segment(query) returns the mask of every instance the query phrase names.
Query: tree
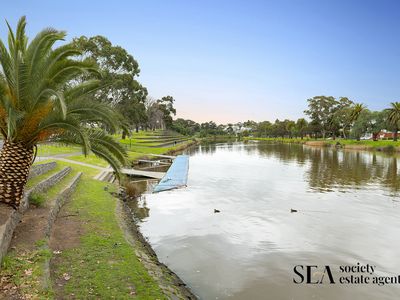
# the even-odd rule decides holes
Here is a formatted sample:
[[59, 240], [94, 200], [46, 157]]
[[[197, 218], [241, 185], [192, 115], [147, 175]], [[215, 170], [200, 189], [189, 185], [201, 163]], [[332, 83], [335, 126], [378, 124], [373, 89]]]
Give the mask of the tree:
[[197, 123], [191, 120], [186, 120], [181, 118], [177, 118], [179, 119], [173, 121], [172, 129], [181, 134], [186, 135], [192, 136], [200, 130], [200, 125]]
[[[147, 95], [147, 89], [143, 88], [145, 89], [140, 90], [142, 95], [138, 96], [138, 94], [134, 95], [128, 96], [123, 99], [115, 106], [124, 118], [127, 123], [128, 127], [134, 127], [137, 133], [139, 131], [139, 127], [144, 124], [148, 121], [148, 117], [146, 113], [146, 109], [145, 102]], [[122, 133], [122, 138], [124, 139], [127, 133], [124, 129]]]
[[388, 124], [387, 123], [387, 111], [383, 110], [385, 111], [378, 111], [372, 112], [370, 124], [371, 130], [371, 132], [373, 136], [373, 140], [376, 141], [378, 139], [378, 135], [381, 131], [383, 129], [387, 128]]
[[8, 50], [0, 39], [0, 132], [5, 140], [0, 155], [0, 201], [17, 208], [21, 200], [29, 171], [34, 159], [34, 150], [37, 144], [47, 141], [54, 141], [81, 145], [85, 155], [91, 150], [94, 154], [105, 159], [117, 170], [125, 161], [126, 154], [121, 146], [104, 132], [97, 128], [103, 124], [115, 130], [116, 115], [113, 110], [105, 104], [93, 101], [90, 95], [101, 87], [99, 80], [94, 79], [77, 82], [76, 78], [85, 74], [98, 74], [97, 66], [93, 62], [85, 60], [75, 60], [71, 58], [81, 53], [73, 45], [69, 44], [53, 49], [55, 43], [63, 40], [66, 34], [51, 28], [43, 30], [28, 44], [28, 39], [25, 33], [26, 21], [24, 16], [18, 22], [15, 34], [9, 25], [8, 42]]
[[262, 136], [266, 137], [270, 135], [271, 135], [272, 128], [272, 124], [268, 121], [265, 121], [258, 123], [257, 128], [257, 134], [258, 136]]
[[163, 129], [165, 128], [164, 119], [164, 113], [160, 108], [158, 102], [154, 99], [149, 97], [147, 98], [146, 99], [145, 104], [147, 120], [146, 128], [150, 128], [152, 130], [159, 129]]
[[336, 106], [333, 110], [333, 114], [331, 120], [330, 119], [331, 128], [334, 138], [341, 129], [343, 136], [343, 138], [347, 138], [347, 132], [349, 128], [353, 121], [351, 120], [352, 107], [354, 104], [354, 102], [346, 97], [341, 97], [337, 102]]
[[350, 122], [352, 123], [356, 121], [362, 112], [364, 109], [365, 111], [365, 106], [363, 104], [357, 103], [352, 107], [350, 115]]
[[372, 134], [373, 129], [372, 124], [374, 121], [374, 114], [370, 111], [366, 109], [363, 109], [358, 116], [356, 120], [355, 120], [350, 133], [352, 138], [358, 139], [359, 141], [361, 137], [367, 133], [371, 133]]
[[332, 127], [332, 117], [337, 108], [338, 103], [333, 96], [316, 96], [307, 100], [308, 104], [308, 110], [304, 111], [310, 118], [313, 125], [322, 135], [324, 139], [328, 131], [329, 132]]
[[388, 114], [387, 118], [388, 122], [392, 127], [393, 125], [393, 141], [397, 141], [397, 137], [399, 128], [400, 114], [400, 102], [392, 102], [391, 105], [391, 107], [387, 109]]
[[[147, 89], [140, 84], [135, 78], [139, 75], [140, 71], [137, 61], [123, 48], [119, 46], [114, 46], [105, 36], [98, 36], [90, 37], [83, 36], [73, 39], [73, 44], [82, 51], [82, 58], [93, 60], [99, 65], [102, 76], [102, 88], [97, 91], [95, 95], [95, 99], [100, 102], [109, 103], [115, 107], [124, 117], [129, 127], [135, 127], [137, 132], [140, 125], [146, 122], [147, 118], [146, 116], [144, 103], [148, 94]], [[127, 132], [124, 130], [122, 136], [124, 139]], [[88, 75], [85, 74], [82, 78], [87, 79]]]
[[365, 106], [362, 104], [357, 103], [353, 103], [349, 106], [346, 106], [342, 108], [337, 111], [337, 116], [338, 114], [340, 119], [341, 117], [342, 123], [343, 137], [346, 138], [347, 136], [346, 132], [348, 128], [350, 128], [358, 118], [363, 111], [365, 110]]
[[[96, 94], [96, 100], [104, 102], [110, 102], [114, 105], [122, 100], [130, 93], [134, 93], [141, 85], [133, 79], [139, 75], [140, 71], [138, 63], [126, 50], [119, 46], [114, 46], [105, 36], [97, 36], [91, 37], [81, 36], [81, 37], [73, 39], [73, 45], [81, 51], [83, 59], [91, 60], [97, 63], [102, 73], [102, 88]], [[89, 75], [84, 74], [86, 78]]]
[[303, 118], [301, 118], [297, 120], [296, 125], [296, 129], [301, 138], [302, 140], [304, 136], [308, 126], [308, 122]]
[[164, 97], [163, 97], [159, 100], [157, 102], [158, 105], [160, 110], [162, 111], [164, 116], [163, 117], [164, 123], [167, 128], [170, 128], [172, 125], [172, 115], [176, 116], [176, 110], [173, 105], [175, 100], [172, 96], [166, 96]]

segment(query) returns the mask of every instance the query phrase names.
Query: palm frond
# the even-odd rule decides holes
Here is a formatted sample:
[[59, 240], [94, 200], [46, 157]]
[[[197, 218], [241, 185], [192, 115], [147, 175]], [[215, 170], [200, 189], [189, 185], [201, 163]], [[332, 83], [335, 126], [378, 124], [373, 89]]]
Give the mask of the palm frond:
[[115, 111], [107, 105], [103, 103], [100, 103], [90, 99], [83, 99], [79, 98], [74, 101], [68, 105], [68, 115], [72, 115], [76, 116], [77, 115], [82, 122], [86, 122], [90, 120], [96, 119], [104, 125], [108, 126], [111, 132], [115, 132], [118, 122], [118, 118]]
[[70, 88], [65, 91], [65, 96], [66, 102], [79, 98], [90, 95], [102, 88], [104, 88], [104, 85], [102, 85], [101, 81], [96, 79], [92, 79]]
[[125, 148], [118, 142], [114, 140], [111, 136], [107, 135], [102, 131], [98, 130], [94, 130], [89, 133], [89, 139], [91, 146], [92, 150], [96, 145], [100, 145], [106, 148], [111, 153], [113, 157], [117, 158], [120, 164], [124, 165], [126, 164], [126, 160], [127, 154]]
[[107, 160], [116, 170], [125, 163], [126, 154], [121, 146], [103, 131], [93, 127], [105, 128], [111, 132], [116, 130], [121, 121], [114, 109], [104, 103], [95, 102], [91, 96], [101, 89], [107, 90], [96, 63], [88, 59], [82, 61], [75, 58], [82, 52], [72, 43], [55, 48], [55, 43], [65, 38], [66, 33], [51, 28], [47, 28], [38, 33], [29, 44], [26, 34], [26, 18], [22, 17], [19, 21], [15, 33], [8, 23], [8, 48], [0, 39], [0, 132], [6, 140], [22, 143], [28, 147], [34, 146], [39, 142], [50, 140], [63, 140], [67, 142], [82, 145], [84, 154], [91, 150], [97, 155]]
[[90, 149], [90, 144], [89, 139], [84, 127], [82, 127], [80, 123], [75, 118], [68, 117], [64, 119], [63, 118], [51, 117], [53, 118], [48, 118], [44, 124], [41, 124], [35, 132], [33, 133], [29, 142], [33, 144], [37, 142], [37, 138], [41, 132], [51, 129], [63, 129], [64, 133], [70, 132], [69, 133], [77, 135], [79, 138], [78, 144], [82, 145], [83, 154], [87, 155]]

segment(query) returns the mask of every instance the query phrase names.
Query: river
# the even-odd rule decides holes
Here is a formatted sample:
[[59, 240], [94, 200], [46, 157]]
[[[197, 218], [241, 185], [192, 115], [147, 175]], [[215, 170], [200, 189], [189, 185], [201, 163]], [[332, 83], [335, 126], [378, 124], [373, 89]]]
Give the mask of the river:
[[[250, 143], [203, 145], [189, 150], [190, 158], [190, 168], [187, 188], [154, 194], [144, 194], [138, 204], [143, 213], [140, 228], [162, 261], [180, 276], [200, 299], [398, 299], [400, 295], [400, 284], [386, 284], [382, 286], [372, 283], [373, 277], [396, 276], [400, 273], [400, 206], [399, 197], [400, 185], [398, 165], [400, 158], [380, 153], [347, 151], [290, 144]], [[368, 273], [362, 268], [349, 273], [341, 272], [341, 267], [364, 266], [368, 264]], [[352, 274], [354, 281], [361, 276], [371, 277], [369, 283], [349, 283]], [[310, 267], [310, 282], [323, 280], [322, 284], [306, 284], [307, 265], [316, 267]], [[294, 272], [294, 266], [305, 277], [302, 284], [300, 275]], [[372, 274], [370, 266], [374, 267]]]

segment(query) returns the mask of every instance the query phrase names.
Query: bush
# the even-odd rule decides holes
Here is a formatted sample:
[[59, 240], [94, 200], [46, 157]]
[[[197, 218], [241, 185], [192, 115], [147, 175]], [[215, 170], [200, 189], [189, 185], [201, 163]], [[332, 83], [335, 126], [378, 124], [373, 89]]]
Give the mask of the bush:
[[43, 194], [39, 193], [31, 193], [29, 197], [29, 203], [34, 205], [38, 207], [42, 207], [46, 200], [46, 198]]
[[136, 197], [140, 196], [140, 192], [136, 184], [132, 182], [128, 182], [124, 184], [126, 194], [130, 197]]

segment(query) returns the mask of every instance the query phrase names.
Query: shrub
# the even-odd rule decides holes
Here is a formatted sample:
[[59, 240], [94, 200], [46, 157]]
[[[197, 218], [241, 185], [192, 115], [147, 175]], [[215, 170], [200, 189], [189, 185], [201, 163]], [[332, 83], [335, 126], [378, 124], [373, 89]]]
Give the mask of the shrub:
[[124, 184], [126, 194], [130, 197], [136, 197], [140, 196], [140, 192], [136, 184], [132, 182], [128, 182]]
[[29, 203], [34, 205], [38, 207], [42, 207], [46, 200], [46, 198], [43, 194], [39, 193], [31, 193], [29, 197]]

